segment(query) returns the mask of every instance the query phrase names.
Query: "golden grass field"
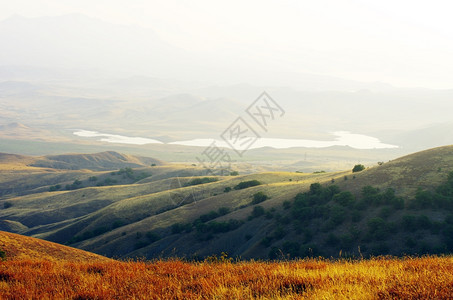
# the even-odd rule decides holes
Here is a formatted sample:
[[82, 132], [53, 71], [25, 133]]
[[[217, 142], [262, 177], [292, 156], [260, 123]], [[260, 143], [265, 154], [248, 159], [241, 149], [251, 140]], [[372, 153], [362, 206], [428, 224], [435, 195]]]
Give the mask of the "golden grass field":
[[5, 299], [453, 299], [453, 257], [424, 257], [402, 259], [380, 258], [356, 261], [330, 261], [314, 259], [283, 262], [233, 262], [225, 261], [211, 262], [207, 261], [198, 263], [175, 260], [144, 262], [97, 261], [88, 262], [74, 261], [51, 261], [40, 259], [7, 260], [0, 264], [0, 298]]
[[212, 257], [200, 262], [189, 262], [177, 259], [145, 261], [117, 261], [76, 249], [29, 237], [4, 232], [0, 232], [0, 247], [6, 254], [6, 259], [0, 262], [0, 299], [453, 299], [453, 257], [449, 256], [438, 257], [430, 256], [415, 258], [399, 258], [381, 257], [363, 260], [342, 260], [310, 259], [275, 262], [253, 261], [233, 261], [225, 257]]

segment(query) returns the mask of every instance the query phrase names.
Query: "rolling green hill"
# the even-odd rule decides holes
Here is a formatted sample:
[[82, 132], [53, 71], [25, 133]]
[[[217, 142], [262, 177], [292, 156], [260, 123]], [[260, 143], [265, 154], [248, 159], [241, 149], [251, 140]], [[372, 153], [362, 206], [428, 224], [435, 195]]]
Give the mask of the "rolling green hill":
[[195, 258], [224, 252], [245, 258], [267, 258], [317, 256], [353, 256], [385, 254], [401, 255], [405, 254], [446, 253], [453, 251], [453, 193], [453, 176], [448, 177], [453, 168], [453, 145], [416, 153], [354, 173], [350, 171], [327, 173], [273, 172], [227, 176], [207, 174], [205, 170], [197, 166], [166, 164], [154, 159], [124, 155], [112, 152], [90, 155], [61, 155], [43, 158], [23, 157], [3, 154], [0, 158], [1, 175], [0, 180], [0, 229], [57, 242], [111, 257], [156, 257], [180, 256]]

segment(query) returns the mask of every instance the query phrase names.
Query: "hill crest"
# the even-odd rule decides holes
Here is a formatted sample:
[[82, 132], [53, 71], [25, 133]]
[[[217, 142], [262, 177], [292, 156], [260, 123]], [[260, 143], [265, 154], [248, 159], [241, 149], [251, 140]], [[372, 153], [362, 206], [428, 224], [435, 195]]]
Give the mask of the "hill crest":
[[0, 231], [0, 249], [6, 253], [6, 258], [21, 259], [41, 259], [55, 261], [105, 261], [109, 260], [108, 258], [92, 253], [78, 249], [43, 240], [31, 237], [24, 236], [17, 234]]
[[108, 151], [92, 154], [72, 154], [50, 155], [37, 158], [30, 166], [47, 168], [77, 170], [86, 169], [98, 171], [102, 171], [113, 170], [126, 167], [136, 168], [141, 167], [147, 167], [153, 165], [161, 165], [164, 163], [157, 159], [139, 156], [123, 154], [113, 151]]

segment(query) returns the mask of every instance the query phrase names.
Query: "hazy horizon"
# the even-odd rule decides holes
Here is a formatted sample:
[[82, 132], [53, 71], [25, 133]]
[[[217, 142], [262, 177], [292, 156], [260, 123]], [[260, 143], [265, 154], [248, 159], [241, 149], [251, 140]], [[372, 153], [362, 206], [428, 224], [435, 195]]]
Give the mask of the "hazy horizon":
[[[450, 55], [453, 49], [453, 21], [449, 16], [452, 6], [446, 1], [422, 2], [400, 1], [396, 3], [388, 1], [318, 1], [314, 3], [295, 1], [257, 1], [220, 3], [201, 0], [188, 2], [174, 1], [135, 1], [131, 3], [123, 1], [65, 1], [28, 1], [3, 2], [0, 14], [0, 25], [19, 16], [42, 19], [31, 19], [41, 32], [39, 36], [29, 35], [14, 24], [20, 35], [11, 37], [12, 41], [36, 37], [34, 55], [14, 48], [7, 39], [0, 60], [0, 65], [19, 65], [34, 66], [106, 70], [111, 73], [122, 72], [132, 75], [146, 75], [161, 78], [207, 80], [217, 83], [246, 83], [282, 86], [291, 86], [299, 80], [301, 73], [369, 83], [384, 83], [399, 87], [415, 87], [451, 89], [453, 80], [453, 63]], [[74, 44], [62, 45], [60, 41], [56, 41], [58, 30], [69, 38], [78, 34], [87, 44]], [[72, 28], [70, 23], [76, 14], [87, 15], [83, 28]], [[97, 21], [105, 28], [106, 32], [90, 32]], [[52, 49], [56, 51], [68, 51], [68, 56], [63, 58], [53, 55]], [[158, 57], [165, 57], [176, 64], [170, 65], [164, 59], [160, 65]], [[128, 45], [139, 45], [141, 49], [131, 49]], [[49, 53], [49, 57], [40, 56], [40, 51]], [[55, 28], [55, 22], [61, 22], [61, 28]], [[157, 49], [155, 53], [149, 53], [149, 49]], [[110, 29], [119, 33], [111, 35]], [[14, 62], [13, 55], [19, 59]]]
[[[299, 152], [318, 147], [349, 147], [363, 149], [378, 149], [386, 158], [453, 143], [453, 123], [451, 119], [453, 91], [453, 20], [449, 17], [450, 5], [447, 1], [421, 2], [359, 1], [349, 0], [340, 2], [328, 0], [314, 2], [286, 1], [211, 2], [205, 0], [185, 1], [69, 1], [41, 0], [30, 2], [21, 0], [13, 3], [3, 3], [0, 13], [0, 137], [0, 151], [30, 151], [19, 146], [7, 146], [13, 140], [46, 143], [30, 153], [43, 153], [54, 142], [62, 144], [92, 145], [96, 150], [108, 147], [122, 151], [121, 145], [132, 145], [130, 151], [143, 152], [148, 143], [163, 144], [178, 158], [178, 149], [205, 146], [216, 140], [219, 146], [229, 146], [226, 138], [238, 126], [234, 122], [241, 120], [248, 128], [250, 142], [239, 148], [293, 148]], [[252, 104], [266, 90], [282, 111], [265, 129], [255, 118], [265, 118], [258, 110], [272, 111], [261, 102], [261, 108]], [[73, 135], [76, 128], [100, 135], [96, 137]], [[253, 115], [248, 109], [258, 109]]]

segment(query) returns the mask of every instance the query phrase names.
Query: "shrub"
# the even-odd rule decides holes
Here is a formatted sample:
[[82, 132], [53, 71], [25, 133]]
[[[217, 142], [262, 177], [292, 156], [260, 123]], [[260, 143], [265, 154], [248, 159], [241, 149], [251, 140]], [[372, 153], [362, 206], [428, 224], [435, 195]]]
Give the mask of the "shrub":
[[218, 214], [221, 216], [225, 215], [229, 213], [230, 213], [231, 210], [227, 207], [220, 207], [218, 210]]
[[368, 225], [369, 233], [370, 234], [372, 238], [374, 238], [378, 240], [382, 240], [388, 237], [390, 233], [389, 227], [383, 219], [379, 217], [375, 217], [377, 218], [372, 218], [368, 221]]
[[196, 178], [189, 181], [186, 185], [187, 186], [197, 185], [204, 184], [212, 182], [215, 182], [219, 180], [217, 178], [209, 177], [204, 177], [202, 178]]
[[392, 205], [394, 209], [399, 210], [404, 209], [405, 204], [404, 203], [404, 199], [400, 197], [395, 197], [392, 201], [391, 205]]
[[58, 190], [61, 189], [61, 185], [59, 184], [52, 186], [49, 187], [49, 192], [53, 192]]
[[343, 191], [333, 196], [333, 200], [339, 204], [343, 206], [349, 206], [353, 205], [355, 200], [353, 195], [351, 192], [347, 191]]
[[171, 226], [171, 230], [172, 234], [177, 234], [183, 232], [186, 228], [186, 224], [178, 223], [176, 223]]
[[232, 171], [231, 173], [230, 171], [230, 176], [238, 176], [239, 175], [238, 171]]
[[102, 182], [100, 182], [95, 185], [98, 186], [107, 186], [117, 184], [118, 182], [117, 180], [109, 178], [107, 178]]
[[323, 189], [320, 183], [314, 183], [310, 185], [310, 194], [315, 195], [320, 195]]
[[379, 189], [368, 185], [362, 188], [362, 193], [363, 201], [367, 203], [367, 204], [376, 205], [380, 205], [382, 202], [382, 196]]
[[253, 195], [252, 205], [253, 204], [257, 204], [262, 202], [268, 199], [269, 197], [265, 194], [262, 192], [258, 192]]
[[218, 212], [214, 211], [210, 211], [209, 213], [201, 215], [194, 223], [195, 223], [199, 222], [204, 223], [208, 221], [212, 220], [220, 216]]
[[433, 197], [431, 193], [431, 192], [419, 189], [416, 193], [415, 199], [413, 201], [411, 206], [414, 208], [421, 208], [421, 209], [425, 208], [429, 208], [433, 207]]
[[432, 223], [430, 219], [425, 215], [421, 215], [417, 217], [417, 227], [420, 229], [430, 229], [432, 225]]
[[379, 212], [379, 217], [384, 218], [382, 219], [386, 219], [392, 214], [392, 210], [388, 207], [383, 207]]
[[331, 221], [333, 225], [336, 226], [340, 225], [345, 220], [346, 216], [346, 211], [343, 207], [339, 206], [333, 206], [330, 213], [330, 223]]
[[137, 174], [134, 179], [134, 182], [136, 182], [146, 178], [152, 176], [152, 174], [147, 172], [140, 172], [142, 173]]
[[230, 187], [225, 187], [224, 192], [227, 193], [231, 191], [233, 189]]
[[238, 190], [247, 188], [255, 186], [261, 185], [261, 182], [257, 180], [251, 180], [249, 181], [245, 181], [241, 182], [234, 187], [235, 190]]
[[254, 218], [259, 217], [265, 214], [265, 209], [261, 206], [258, 205], [254, 207], [252, 213], [251, 212], [251, 217]]
[[82, 188], [82, 181], [81, 181], [77, 179], [70, 185], [68, 184], [64, 187], [68, 190], [73, 190], [77, 189]]
[[276, 212], [275, 217], [277, 224], [288, 224], [292, 221], [291, 220], [288, 216], [285, 215], [283, 216], [277, 213]]
[[13, 204], [10, 202], [4, 202], [3, 206], [5, 210], [6, 209], [12, 207]]
[[207, 224], [207, 226], [206, 230], [210, 232], [217, 233], [224, 233], [235, 229], [241, 226], [242, 222], [235, 219], [230, 219], [229, 221], [225, 222], [219, 222], [213, 221]]
[[407, 231], [413, 231], [417, 230], [417, 219], [415, 216], [411, 215], [404, 215], [402, 218], [402, 222], [401, 224], [403, 229]]
[[361, 164], [358, 164], [354, 166], [352, 170], [352, 172], [359, 172], [364, 170], [365, 168], [365, 166]]

